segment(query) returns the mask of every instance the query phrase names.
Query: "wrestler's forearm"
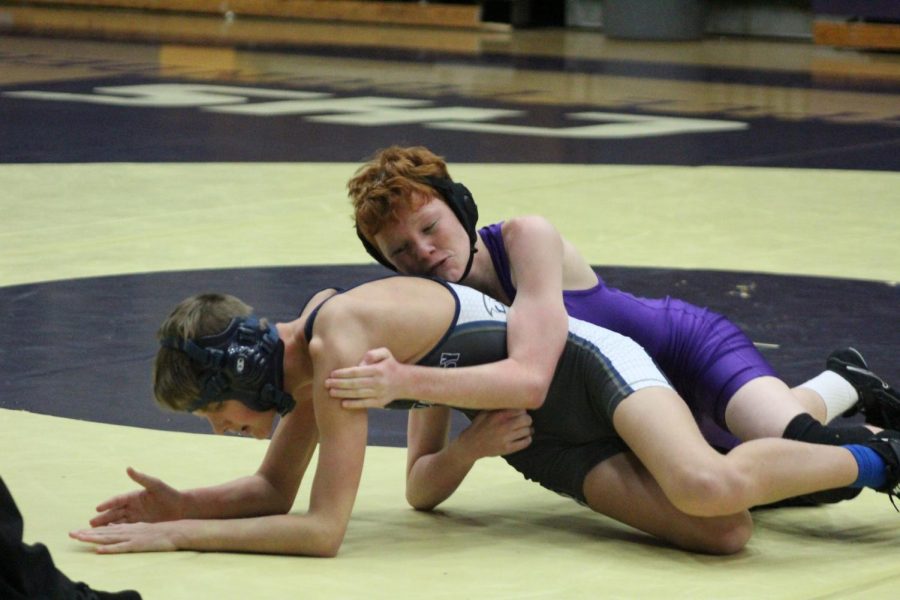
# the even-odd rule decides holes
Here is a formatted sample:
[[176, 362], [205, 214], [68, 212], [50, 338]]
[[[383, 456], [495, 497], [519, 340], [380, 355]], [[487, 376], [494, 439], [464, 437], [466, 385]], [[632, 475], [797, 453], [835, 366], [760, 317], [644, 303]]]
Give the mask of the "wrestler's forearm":
[[288, 415], [281, 419], [261, 465], [255, 474], [219, 485], [188, 490], [182, 493], [185, 507], [182, 518], [208, 519], [213, 518], [235, 518], [287, 513], [291, 510], [298, 488], [315, 449], [318, 437], [312, 403], [298, 394], [296, 408]]
[[117, 524], [73, 531], [69, 535], [74, 539], [95, 545], [97, 553], [104, 554], [187, 550], [200, 551], [225, 551], [329, 557], [336, 555], [346, 530], [346, 521], [335, 520], [333, 515], [315, 515], [311, 512], [305, 515], [292, 514], [236, 519], [186, 519], [153, 523], [146, 522]]
[[478, 458], [471, 454], [457, 438], [441, 451], [419, 457], [407, 472], [406, 499], [411, 506], [418, 510], [431, 510], [443, 502], [453, 494], [467, 475]]
[[537, 409], [543, 401], [546, 384], [543, 377], [511, 358], [492, 363], [461, 368], [441, 369], [409, 365], [404, 365], [405, 374], [400, 397], [414, 398], [432, 404], [454, 407], [489, 410], [504, 409]]
[[289, 512], [294, 498], [287, 498], [260, 475], [251, 475], [221, 485], [192, 489], [182, 492], [183, 498], [182, 519], [227, 519], [277, 514]]
[[186, 520], [173, 523], [178, 529], [171, 536], [179, 550], [211, 551], [227, 551], [329, 557], [336, 555], [342, 540], [342, 535], [337, 535], [317, 519], [309, 515], [290, 514], [238, 519], [208, 520]]
[[561, 291], [557, 298], [547, 298], [537, 294], [518, 297], [508, 312], [507, 343], [508, 357], [499, 361], [480, 365], [439, 370], [413, 366], [400, 367], [408, 397], [432, 403], [455, 407], [490, 410], [503, 409], [517, 409], [532, 410], [540, 407], [545, 398], [568, 334], [568, 318], [561, 300]]

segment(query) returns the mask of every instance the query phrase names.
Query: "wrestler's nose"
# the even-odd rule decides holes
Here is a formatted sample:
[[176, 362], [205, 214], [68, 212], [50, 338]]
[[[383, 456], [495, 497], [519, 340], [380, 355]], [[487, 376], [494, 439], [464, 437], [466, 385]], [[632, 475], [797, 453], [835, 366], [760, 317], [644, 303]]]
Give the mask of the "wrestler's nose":
[[426, 264], [430, 263], [430, 258], [435, 249], [432, 243], [426, 239], [419, 238], [419, 239], [414, 240], [413, 245], [414, 243], [413, 249], [416, 260], [421, 264]]
[[228, 425], [216, 419], [211, 418], [207, 417], [207, 421], [208, 421], [215, 435], [224, 435], [228, 430]]

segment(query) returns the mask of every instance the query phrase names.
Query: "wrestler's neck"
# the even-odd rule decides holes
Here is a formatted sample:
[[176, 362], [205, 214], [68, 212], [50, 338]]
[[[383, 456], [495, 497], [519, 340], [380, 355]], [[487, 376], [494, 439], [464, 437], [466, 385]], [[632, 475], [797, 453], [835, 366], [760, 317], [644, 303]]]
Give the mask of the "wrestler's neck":
[[476, 242], [476, 252], [470, 272], [465, 279], [459, 283], [476, 289], [487, 295], [504, 302], [509, 303], [510, 299], [506, 296], [496, 272], [489, 252], [479, 235]]
[[306, 319], [302, 317], [288, 323], [280, 323], [276, 325], [280, 337], [284, 344], [284, 387], [288, 392], [307, 385], [312, 381], [313, 373], [309, 352], [309, 347], [305, 335], [304, 328]]

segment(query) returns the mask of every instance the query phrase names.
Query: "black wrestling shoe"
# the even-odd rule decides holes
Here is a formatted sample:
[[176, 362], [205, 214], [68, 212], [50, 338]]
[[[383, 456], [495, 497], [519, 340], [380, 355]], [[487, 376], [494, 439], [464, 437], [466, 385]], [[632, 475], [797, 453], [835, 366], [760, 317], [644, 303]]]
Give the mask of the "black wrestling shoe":
[[887, 432], [887, 435], [876, 435], [862, 445], [873, 450], [886, 462], [886, 483], [881, 487], [876, 489], [876, 491], [887, 494], [894, 508], [900, 512], [894, 500], [900, 496], [900, 436], [895, 432]]
[[883, 428], [900, 430], [900, 394], [869, 369], [865, 360], [856, 349], [849, 347], [844, 349], [834, 351], [826, 360], [826, 368], [836, 373], [849, 382], [857, 391], [859, 398], [857, 403], [842, 415], [851, 416], [859, 412], [864, 415], [867, 423]]

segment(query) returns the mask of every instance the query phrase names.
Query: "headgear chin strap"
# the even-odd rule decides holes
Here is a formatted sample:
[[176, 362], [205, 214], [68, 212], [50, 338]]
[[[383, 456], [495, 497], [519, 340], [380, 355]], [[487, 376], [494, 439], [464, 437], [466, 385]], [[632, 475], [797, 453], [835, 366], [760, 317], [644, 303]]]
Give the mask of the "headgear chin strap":
[[263, 412], [274, 408], [283, 416], [294, 408], [295, 402], [291, 395], [282, 391], [284, 345], [273, 325], [263, 325], [255, 316], [234, 318], [225, 330], [219, 333], [194, 340], [170, 337], [160, 340], [161, 346], [182, 351], [203, 368], [204, 372], [200, 397], [188, 408], [191, 412], [203, 408], [212, 403], [232, 399], [238, 400], [253, 410]]
[[[441, 197], [450, 208], [463, 226], [468, 236], [470, 243], [470, 254], [464, 272], [457, 282], [463, 281], [470, 272], [476, 251], [478, 210], [471, 193], [463, 184], [455, 182], [447, 178], [426, 177], [425, 181], [439, 193]], [[356, 230], [358, 236], [368, 254], [382, 265], [393, 271], [397, 271], [396, 267], [364, 236], [357, 225]]]

